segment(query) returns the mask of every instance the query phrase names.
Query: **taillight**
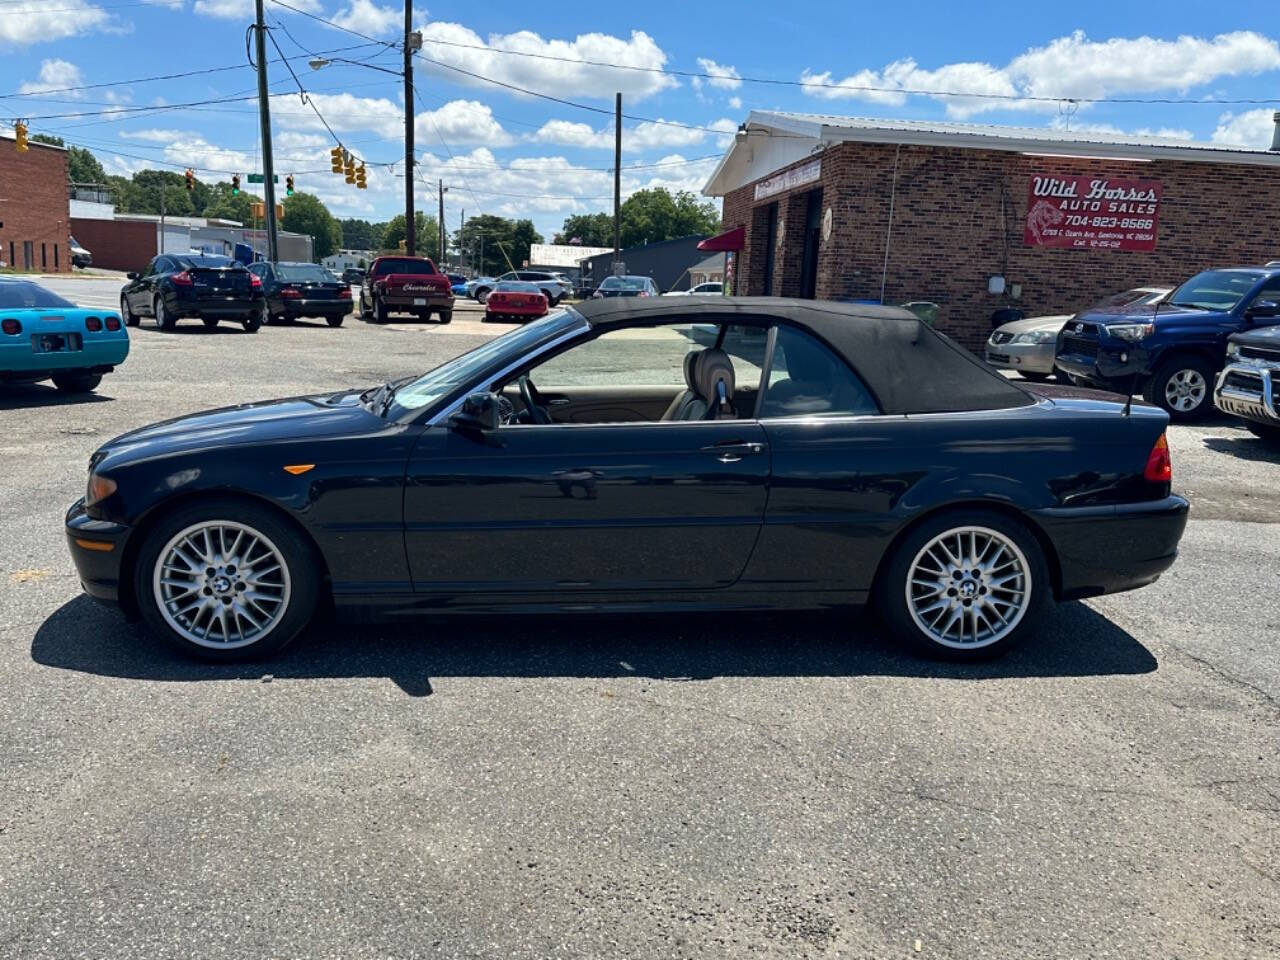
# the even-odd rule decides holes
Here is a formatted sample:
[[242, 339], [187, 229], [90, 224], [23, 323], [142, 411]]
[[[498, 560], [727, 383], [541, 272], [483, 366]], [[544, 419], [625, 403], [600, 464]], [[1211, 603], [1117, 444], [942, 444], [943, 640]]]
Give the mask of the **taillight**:
[[[283, 288], [281, 291], [282, 298], [287, 298], [292, 299], [301, 298], [302, 292], [294, 288]], [[254, 280], [258, 279], [255, 275]], [[259, 281], [259, 286], [261, 285]]]
[[650, 292], [646, 291], [643, 290], [638, 293], [638, 296], [642, 297], [646, 297], [650, 296]]
[[250, 279], [251, 289], [262, 289], [262, 282], [260, 278], [257, 274], [250, 274]]
[[121, 328], [121, 322], [119, 318], [112, 316], [110, 316], [105, 319], [105, 326], [108, 331], [119, 331]]
[[184, 270], [171, 276], [171, 282], [176, 285], [181, 286], [191, 286], [195, 283], [189, 272]]
[[1149, 454], [1143, 475], [1145, 480], [1154, 484], [1171, 484], [1172, 470], [1171, 458], [1166, 436], [1162, 433]]
[[352, 299], [353, 295], [350, 287], [346, 287], [339, 290], [337, 296], [341, 299]]
[[100, 332], [103, 327], [101, 319], [94, 317], [89, 317], [85, 319], [85, 327], [88, 332]]
[[0, 328], [5, 334], [16, 335], [22, 333], [22, 325], [18, 320], [11, 318], [7, 318], [0, 322]]

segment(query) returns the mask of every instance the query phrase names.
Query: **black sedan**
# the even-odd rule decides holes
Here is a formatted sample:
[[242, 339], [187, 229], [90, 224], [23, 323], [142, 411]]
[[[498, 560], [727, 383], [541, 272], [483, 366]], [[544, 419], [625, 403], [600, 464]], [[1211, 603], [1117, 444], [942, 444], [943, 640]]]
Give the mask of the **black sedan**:
[[207, 329], [214, 329], [223, 320], [239, 322], [246, 332], [255, 333], [267, 319], [265, 299], [261, 280], [249, 272], [243, 264], [225, 256], [164, 254], [154, 257], [141, 273], [127, 273], [128, 282], [121, 292], [121, 315], [129, 326], [138, 326], [142, 317], [152, 317], [158, 329], [171, 330], [182, 318], [199, 318]]
[[268, 322], [287, 321], [311, 317], [324, 319], [330, 327], [339, 327], [353, 308], [353, 299], [350, 285], [340, 280], [324, 266], [305, 262], [276, 262], [260, 261], [251, 265], [248, 270], [260, 280], [267, 302]]
[[376, 387], [213, 410], [136, 430], [102, 446], [90, 458], [87, 496], [70, 507], [65, 528], [82, 583], [90, 595], [119, 605], [188, 652], [219, 660], [267, 654], [292, 641], [329, 599], [344, 614], [818, 608], [873, 604], [894, 634], [928, 654], [964, 660], [994, 655], [1032, 634], [1049, 603], [1150, 584], [1174, 562], [1189, 504], [1172, 494], [1164, 411], [1099, 395], [1011, 383], [902, 309], [764, 298], [611, 299], [555, 311], [417, 377]]

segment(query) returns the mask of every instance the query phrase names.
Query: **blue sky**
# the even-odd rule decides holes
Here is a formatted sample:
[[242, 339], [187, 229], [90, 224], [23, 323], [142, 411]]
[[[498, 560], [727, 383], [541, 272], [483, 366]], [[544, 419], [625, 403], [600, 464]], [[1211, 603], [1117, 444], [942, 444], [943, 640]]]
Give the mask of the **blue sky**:
[[[1039, 126], [1062, 125], [1267, 146], [1275, 104], [1230, 105], [1215, 101], [1243, 98], [1280, 100], [1280, 27], [1272, 3], [1059, 4], [993, 3], [686, 3], [652, 0], [629, 5], [488, 3], [447, 8], [415, 6], [415, 23], [427, 37], [422, 54], [458, 69], [417, 62], [419, 171], [422, 207], [434, 202], [434, 179], [445, 179], [450, 226], [462, 211], [531, 217], [548, 236], [568, 214], [609, 208], [613, 92], [625, 91], [624, 192], [652, 185], [700, 190], [735, 126], [753, 108]], [[31, 131], [53, 133], [94, 150], [111, 172], [195, 166], [206, 181], [260, 169], [255, 104], [231, 98], [253, 94], [255, 78], [245, 61], [244, 30], [252, 18], [252, 0], [0, 0], [0, 91], [7, 95], [2, 119], [29, 118]], [[316, 72], [306, 62], [317, 51], [398, 70], [398, 53], [365, 38], [393, 41], [403, 28], [403, 9], [373, 0], [286, 0], [294, 10], [267, 0], [272, 35], [342, 143], [369, 163], [369, 191], [357, 191], [326, 171], [333, 139], [280, 63], [271, 65], [277, 173], [296, 172], [299, 188], [318, 193], [336, 214], [384, 220], [401, 208], [403, 192], [401, 78], [339, 61]], [[1027, 97], [1194, 98], [1191, 104], [1107, 103], [1068, 107]], [[599, 109], [602, 114], [512, 91], [492, 79]], [[1004, 95], [1006, 100], [911, 94], [903, 90]], [[183, 79], [143, 82], [142, 77], [228, 67]], [[574, 62], [584, 59], [645, 69], [623, 70]], [[297, 10], [341, 24], [362, 37], [308, 18]], [[136, 110], [212, 99], [201, 107]], [[663, 71], [702, 72], [708, 79]]]

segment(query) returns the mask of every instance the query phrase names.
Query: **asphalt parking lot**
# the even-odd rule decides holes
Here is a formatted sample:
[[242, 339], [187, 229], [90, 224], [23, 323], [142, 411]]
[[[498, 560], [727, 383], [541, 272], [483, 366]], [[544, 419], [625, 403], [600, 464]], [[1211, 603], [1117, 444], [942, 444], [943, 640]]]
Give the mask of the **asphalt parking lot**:
[[[1277, 957], [1280, 946], [1280, 454], [1223, 418], [1170, 430], [1176, 488], [1194, 504], [1181, 559], [1156, 586], [1057, 609], [1038, 638], [1003, 661], [957, 668], [907, 657], [863, 620], [846, 616], [445, 620], [398, 628], [321, 625], [282, 657], [259, 666], [213, 667], [188, 662], [81, 594], [62, 536], [62, 512], [84, 489], [87, 457], [98, 444], [134, 426], [206, 407], [377, 382], [427, 368], [500, 332], [468, 308], [450, 326], [306, 322], [247, 335], [230, 326], [210, 335], [195, 321], [166, 334], [143, 322], [127, 362], [88, 399], [68, 399], [46, 385], [0, 392], [0, 894], [0, 957], [372, 958], [377, 957]], [[114, 304], [117, 282], [73, 277], [52, 284], [84, 304]]]

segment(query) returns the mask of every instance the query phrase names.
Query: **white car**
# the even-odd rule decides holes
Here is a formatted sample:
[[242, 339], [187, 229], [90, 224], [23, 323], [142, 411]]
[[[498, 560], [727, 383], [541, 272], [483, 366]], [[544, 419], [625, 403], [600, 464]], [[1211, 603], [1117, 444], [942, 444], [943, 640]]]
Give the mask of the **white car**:
[[717, 281], [715, 282], [705, 282], [697, 285], [688, 290], [680, 291], [669, 291], [663, 296], [715, 295], [718, 296], [723, 295], [723, 284]]

